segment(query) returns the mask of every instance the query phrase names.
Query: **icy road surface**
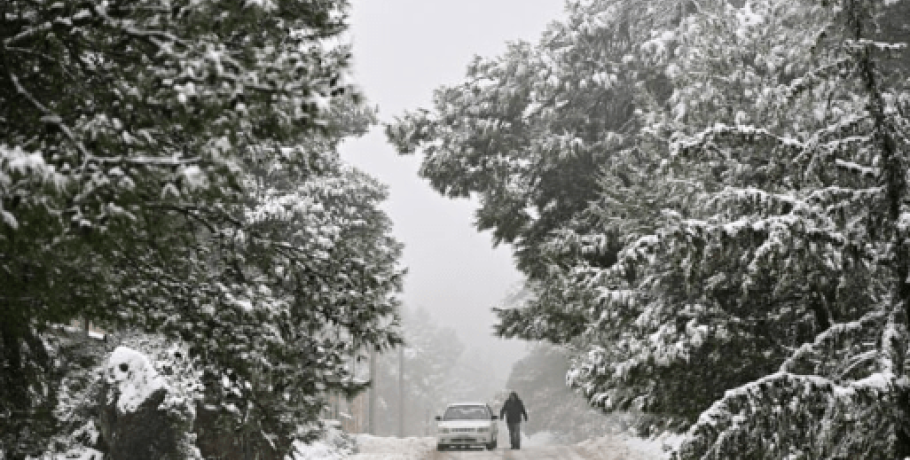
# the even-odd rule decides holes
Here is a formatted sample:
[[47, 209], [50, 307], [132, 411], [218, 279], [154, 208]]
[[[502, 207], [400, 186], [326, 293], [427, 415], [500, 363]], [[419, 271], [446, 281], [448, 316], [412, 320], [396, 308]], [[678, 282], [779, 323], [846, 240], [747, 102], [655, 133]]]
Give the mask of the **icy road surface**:
[[493, 451], [480, 450], [436, 451], [434, 438], [406, 438], [402, 439], [377, 437], [362, 435], [357, 437], [361, 453], [351, 456], [350, 460], [454, 460], [458, 459], [487, 460], [501, 459], [506, 460], [657, 460], [663, 458], [661, 446], [653, 443], [649, 444], [619, 436], [615, 437], [609, 436], [570, 446], [527, 446], [518, 451], [501, 447]]

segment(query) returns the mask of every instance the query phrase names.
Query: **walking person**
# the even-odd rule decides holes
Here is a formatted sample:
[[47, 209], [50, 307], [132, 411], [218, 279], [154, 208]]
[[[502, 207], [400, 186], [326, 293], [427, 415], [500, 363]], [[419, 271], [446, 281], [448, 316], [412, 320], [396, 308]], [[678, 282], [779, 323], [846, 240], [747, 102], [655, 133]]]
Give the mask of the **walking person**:
[[520, 449], [520, 428], [521, 418], [523, 417], [526, 423], [528, 420], [528, 416], [522, 401], [518, 397], [517, 393], [512, 391], [503, 406], [500, 412], [500, 419], [505, 420], [508, 428], [511, 447], [513, 449]]

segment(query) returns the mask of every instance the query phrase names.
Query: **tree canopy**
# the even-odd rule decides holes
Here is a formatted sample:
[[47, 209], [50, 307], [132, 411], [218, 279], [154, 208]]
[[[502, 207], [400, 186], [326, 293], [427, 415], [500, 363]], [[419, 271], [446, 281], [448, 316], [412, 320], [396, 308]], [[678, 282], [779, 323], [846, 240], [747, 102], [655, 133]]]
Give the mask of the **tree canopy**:
[[343, 137], [361, 134], [376, 120], [347, 79], [350, 51], [338, 38], [346, 26], [348, 3], [342, 0], [183, 1], [157, 0], [88, 2], [14, 1], [0, 3], [0, 304], [0, 361], [4, 368], [0, 385], [1, 444], [11, 458], [40, 453], [53, 427], [55, 352], [42, 341], [51, 327], [82, 318], [109, 328], [136, 327], [186, 343], [190, 352], [205, 364], [206, 396], [230, 425], [267, 436], [275, 449], [286, 449], [302, 424], [315, 419], [321, 404], [318, 393], [326, 389], [353, 391], [363, 386], [352, 379], [343, 362], [365, 347], [387, 348], [399, 342], [395, 293], [401, 287], [400, 245], [390, 237], [390, 222], [378, 206], [387, 193], [375, 180], [341, 163], [336, 148]]
[[[421, 174], [447, 196], [481, 195], [478, 228], [500, 231], [482, 218], [496, 208], [512, 220], [497, 224], [515, 231], [501, 240], [514, 243], [519, 266], [528, 274], [531, 298], [512, 309], [500, 309], [500, 335], [557, 343], [577, 351], [568, 380], [595, 405], [611, 410], [636, 408], [654, 414], [655, 425], [690, 430], [677, 455], [683, 458], [856, 458], [894, 458], [908, 454], [905, 399], [908, 291], [905, 217], [908, 110], [906, 24], [907, 2], [743, 0], [625, 2], [620, 0], [568, 1], [566, 19], [547, 30], [538, 45], [514, 44], [502, 58], [473, 62], [463, 84], [437, 91], [434, 110], [407, 114], [387, 129], [402, 153], [420, 150], [425, 154]], [[556, 187], [572, 199], [568, 206], [547, 188], [544, 164], [565, 175], [565, 182], [582, 188]], [[534, 75], [535, 91], [521, 81], [518, 74], [477, 70], [532, 67], [550, 68]], [[502, 207], [498, 196], [518, 197]]]

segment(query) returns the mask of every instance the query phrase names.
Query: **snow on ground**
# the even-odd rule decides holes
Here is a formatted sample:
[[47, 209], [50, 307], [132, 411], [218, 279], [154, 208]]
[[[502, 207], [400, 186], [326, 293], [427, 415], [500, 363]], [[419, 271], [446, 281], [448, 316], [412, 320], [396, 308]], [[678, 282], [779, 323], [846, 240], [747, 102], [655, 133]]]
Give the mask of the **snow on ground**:
[[[658, 460], [666, 458], [668, 449], [676, 446], [682, 440], [682, 436], [664, 436], [649, 440], [632, 436], [619, 434], [584, 441], [574, 446], [574, 450], [588, 460], [614, 460], [618, 458], [625, 460]], [[434, 437], [395, 438], [391, 437], [379, 437], [362, 434], [356, 436], [359, 453], [349, 458], [353, 460], [425, 460], [432, 457], [436, 445]], [[553, 444], [552, 438], [545, 434], [539, 434], [529, 438], [525, 437], [522, 444], [523, 451], [528, 453], [536, 447], [544, 448]]]
[[[546, 431], [544, 432], [538, 432], [528, 437], [523, 431], [521, 434], [521, 445], [524, 447], [534, 447], [555, 445], [560, 444], [556, 438], [552, 433]], [[507, 446], [509, 442], [507, 429], [500, 431], [501, 443]]]
[[306, 444], [299, 440], [294, 442], [293, 449], [291, 453], [286, 457], [286, 460], [341, 460], [349, 457], [350, 452], [341, 450], [336, 446], [329, 442], [321, 440], [316, 441], [310, 444]]
[[624, 452], [623, 458], [630, 460], [655, 460], [667, 458], [667, 453], [672, 449], [678, 446], [683, 439], [683, 435], [666, 435], [651, 439], [646, 439], [629, 435], [610, 435], [585, 441], [578, 444], [579, 449], [589, 454], [591, 460], [603, 458], [601, 454], [606, 452], [615, 453], [618, 449]]
[[292, 450], [285, 458], [285, 460], [340, 460], [348, 458], [353, 452], [355, 445], [351, 435], [347, 434], [341, 430], [340, 424], [327, 423], [321, 437], [312, 443], [308, 444], [298, 440], [294, 442]]
[[360, 453], [351, 458], [358, 460], [424, 460], [434, 452], [436, 447], [436, 440], [432, 437], [416, 437], [404, 438], [382, 437], [361, 434], [356, 436]]

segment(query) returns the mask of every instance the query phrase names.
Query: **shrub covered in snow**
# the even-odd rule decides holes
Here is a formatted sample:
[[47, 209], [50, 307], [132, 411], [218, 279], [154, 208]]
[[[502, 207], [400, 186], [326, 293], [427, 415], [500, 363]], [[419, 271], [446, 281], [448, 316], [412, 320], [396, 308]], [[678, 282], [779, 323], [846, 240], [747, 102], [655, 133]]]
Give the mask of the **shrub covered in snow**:
[[65, 363], [55, 415], [60, 424], [58, 433], [45, 447], [43, 457], [73, 456], [80, 451], [84, 455], [107, 455], [116, 458], [198, 458], [192, 431], [196, 404], [201, 396], [198, 375], [185, 350], [177, 344], [168, 343], [160, 337], [134, 333], [120, 336], [110, 336], [103, 343], [77, 332], [56, 331], [49, 342], [55, 344], [54, 351], [61, 363]]
[[146, 355], [125, 346], [118, 346], [110, 355], [104, 367], [101, 388], [97, 422], [99, 431], [98, 447], [113, 459], [183, 460], [201, 457], [194, 445], [191, 432], [193, 425], [192, 401], [185, 401], [178, 406], [172, 390]]
[[292, 460], [343, 459], [356, 450], [355, 440], [336, 426], [319, 422], [301, 423], [295, 430], [291, 446], [286, 453], [275, 451], [264, 434], [239, 442], [236, 431], [225, 431], [218, 426], [218, 419], [210, 416], [215, 410], [206, 402], [202, 368], [198, 360], [191, 357], [185, 344], [168, 340], [158, 335], [129, 332], [108, 335], [106, 342], [100, 342], [76, 332], [58, 331], [50, 342], [55, 344], [54, 353], [62, 361], [68, 361], [55, 414], [62, 425], [58, 433], [35, 460], [78, 458], [86, 460], [118, 459], [199, 459], [212, 457], [245, 459], [249, 453], [264, 458]]
[[346, 458], [355, 452], [356, 448], [356, 443], [355, 438], [349, 435], [337, 427], [330, 425], [324, 425], [320, 431], [318, 438], [309, 442], [298, 440], [294, 441], [291, 451], [285, 458], [285, 460], [340, 460]]
[[112, 352], [104, 369], [105, 383], [109, 389], [109, 396], [118, 412], [125, 413], [133, 412], [156, 392], [167, 392], [167, 385], [159, 375], [145, 355], [127, 347], [119, 346]]

